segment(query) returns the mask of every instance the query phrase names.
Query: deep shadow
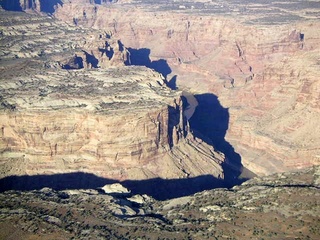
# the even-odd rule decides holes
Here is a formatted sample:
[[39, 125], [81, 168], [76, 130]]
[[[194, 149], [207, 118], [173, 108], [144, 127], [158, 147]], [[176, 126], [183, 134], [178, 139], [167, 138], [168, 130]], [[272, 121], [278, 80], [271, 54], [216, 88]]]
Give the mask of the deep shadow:
[[[0, 179], [0, 193], [9, 190], [19, 190], [23, 191], [34, 190], [38, 190], [47, 187], [56, 190], [79, 189], [95, 189], [100, 188], [107, 184], [111, 184], [119, 181], [99, 177], [93, 174], [80, 172], [74, 173], [47, 175], [21, 176], [11, 176]], [[133, 195], [136, 194], [146, 194], [153, 197], [158, 200], [165, 200], [190, 195], [200, 191], [207, 190], [219, 187], [225, 187], [226, 185], [224, 181], [216, 178], [211, 175], [206, 175], [193, 178], [177, 179], [163, 179], [159, 178], [144, 180], [128, 180], [121, 182], [121, 184], [131, 190]]]
[[40, 11], [47, 13], [52, 14], [54, 13], [56, 5], [58, 5], [58, 4], [62, 6], [63, 4], [64, 3], [60, 0], [40, 0]]
[[108, 3], [117, 2], [113, 0], [90, 0], [90, 3], [93, 3], [101, 5], [101, 4], [106, 3]]
[[208, 190], [221, 187], [228, 187], [228, 184], [222, 180], [216, 178], [211, 175], [204, 175], [192, 178], [174, 179], [164, 179], [158, 178], [146, 180], [129, 180], [122, 182], [123, 186], [124, 186], [131, 190], [135, 194], [146, 194], [153, 197], [158, 200], [164, 200], [186, 196], [194, 194], [201, 191]]
[[304, 41], [304, 34], [302, 33], [299, 34], [300, 41]]
[[[120, 53], [121, 52], [124, 51], [124, 47], [123, 43], [119, 40], [117, 41], [119, 48]], [[107, 36], [107, 38], [108, 38], [108, 37]], [[109, 36], [109, 38], [110, 38], [110, 37]]]
[[129, 52], [130, 58], [126, 63], [126, 65], [130, 65], [145, 66], [149, 66], [151, 62], [149, 56], [151, 52], [150, 49], [145, 48], [139, 49], [127, 48], [128, 52]]
[[242, 171], [243, 167], [241, 163], [241, 156], [236, 152], [231, 144], [225, 140], [225, 136], [228, 129], [229, 121], [229, 113], [227, 108], [222, 107], [217, 97], [213, 94], [205, 94], [195, 95], [199, 105], [197, 107], [193, 115], [189, 120], [191, 129], [196, 137], [198, 137], [202, 139], [206, 142], [211, 145], [217, 150], [225, 154], [227, 162], [222, 165], [225, 175], [225, 179], [231, 186], [238, 185], [246, 179], [240, 179], [238, 178]]
[[179, 124], [180, 118], [180, 111], [178, 107], [176, 107], [168, 106], [168, 115], [169, 113], [168, 120], [168, 143], [170, 147], [170, 149], [172, 148], [174, 144], [173, 139], [173, 134], [174, 126], [177, 126]]
[[76, 55], [74, 57], [69, 60], [67, 64], [62, 65], [62, 69], [72, 70], [76, 69], [80, 69], [84, 68], [83, 61], [82, 57], [80, 57]]
[[170, 89], [175, 90], [177, 90], [178, 89], [176, 83], [177, 79], [177, 75], [175, 75], [169, 80], [167, 80], [167, 85]]
[[[35, 3], [33, 0], [28, 0], [24, 1], [25, 5], [24, 6], [25, 9], [22, 9], [21, 5], [19, 0], [4, 0], [2, 1], [1, 2], [1, 7], [6, 10], [13, 11], [21, 11], [27, 9], [32, 9], [36, 8]], [[58, 5], [58, 4], [62, 6], [63, 4], [62, 0], [40, 0], [40, 11], [51, 14], [54, 13], [56, 5]]]
[[19, 0], [4, 0], [2, 1], [1, 2], [1, 6], [4, 10], [13, 11], [22, 11], [22, 8], [21, 8]]
[[98, 68], [99, 60], [92, 54], [87, 53], [89, 52], [83, 51], [85, 53], [87, 66], [88, 69], [90, 65], [91, 67], [92, 68]]
[[98, 177], [94, 174], [79, 172], [73, 173], [60, 174], [48, 175], [40, 175], [26, 176], [28, 175], [20, 176], [11, 176], [0, 179], [0, 191], [2, 192], [8, 190], [37, 190], [42, 188], [47, 187], [57, 190], [74, 189], [94, 189], [103, 186], [107, 184], [111, 184], [117, 182], [111, 180]]
[[160, 59], [156, 61], [152, 61], [149, 66], [149, 68], [150, 68], [162, 74], [165, 78], [166, 80], [168, 75], [169, 74], [171, 73], [171, 69], [167, 63], [167, 61], [163, 59]]
[[101, 53], [101, 58], [104, 54], [105, 55], [107, 56], [109, 60], [111, 60], [114, 54], [114, 52], [113, 48], [107, 46], [106, 48], [99, 48], [99, 52]]
[[129, 56], [129, 60], [124, 64], [128, 65], [145, 66], [156, 71], [157, 72], [162, 74], [165, 79], [167, 79], [168, 74], [172, 72], [166, 60], [162, 59], [160, 59], [156, 61], [151, 61], [150, 57], [150, 53], [151, 53], [150, 49], [144, 48], [138, 49], [128, 48]]

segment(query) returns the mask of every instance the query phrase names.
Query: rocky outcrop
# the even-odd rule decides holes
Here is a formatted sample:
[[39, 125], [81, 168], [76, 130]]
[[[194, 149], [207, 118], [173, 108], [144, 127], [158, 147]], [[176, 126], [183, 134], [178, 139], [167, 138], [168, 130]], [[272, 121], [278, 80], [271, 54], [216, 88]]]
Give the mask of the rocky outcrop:
[[[114, 6], [82, 4], [74, 0], [56, 9], [55, 17], [71, 23], [73, 18], [80, 18], [79, 25], [108, 31], [111, 35], [116, 36], [128, 47], [137, 49], [144, 48], [151, 49], [150, 59], [154, 61], [161, 59], [169, 64], [170, 72], [167, 76], [168, 82], [172, 78], [180, 89], [187, 89], [199, 93], [213, 93], [218, 96], [222, 106], [229, 109], [230, 118], [226, 138], [241, 156], [243, 164], [255, 173], [265, 174], [319, 164], [319, 120], [319, 67], [318, 54], [320, 46], [319, 22], [315, 20], [319, 7], [317, 2], [311, 9], [309, 3], [301, 4], [291, 1], [281, 4], [271, 1], [257, 4], [251, 0], [242, 4], [237, 1], [229, 1], [224, 3], [212, 2], [191, 3], [183, 2], [166, 2], [155, 4], [133, 3]], [[81, 15], [86, 10], [86, 19]]]
[[[2, 59], [14, 59], [36, 58], [40, 61], [43, 61], [46, 67], [53, 68], [75, 69], [88, 68], [108, 68], [114, 66], [124, 66], [128, 60], [128, 51], [121, 42], [121, 41], [110, 37], [110, 35], [104, 31], [96, 31], [88, 29], [81, 29], [73, 26], [63, 25], [56, 22], [53, 18], [47, 17], [37, 17], [37, 15], [22, 14], [16, 15], [13, 19], [13, 13], [4, 11], [1, 11], [3, 17], [1, 21], [2, 26], [6, 26], [2, 30], [2, 43], [0, 55]], [[65, 34], [65, 38], [61, 37]], [[11, 24], [10, 20], [14, 21]]]
[[103, 192], [110, 195], [121, 195], [125, 196], [129, 194], [130, 194], [130, 190], [129, 190], [121, 185], [122, 184], [116, 183], [114, 184], [106, 185], [101, 188], [101, 190], [105, 191]]
[[[164, 179], [193, 177], [206, 174], [223, 179], [224, 175], [222, 164], [224, 160], [223, 154], [215, 151], [212, 146], [193, 136], [184, 115], [184, 108], [181, 98], [181, 92], [173, 91], [166, 86], [163, 77], [158, 73], [143, 66], [124, 66], [127, 59], [126, 49], [119, 41], [95, 31], [72, 27], [56, 22], [51, 18], [28, 14], [3, 12], [1, 16], [1, 23], [3, 27], [1, 43], [1, 62], [0, 145], [1, 177], [13, 175], [30, 175], [81, 172], [93, 173], [101, 177], [120, 180], [131, 179], [146, 179], [159, 177]], [[23, 21], [31, 24], [22, 25]]]
[[[55, 17], [68, 22], [68, 39], [57, 37], [66, 32], [65, 27], [61, 28], [50, 18], [40, 24], [34, 18], [26, 25], [17, 24], [4, 34], [1, 56], [4, 59], [18, 58], [22, 67], [26, 66], [25, 58], [39, 57], [45, 60], [45, 66], [49, 68], [80, 69], [100, 69], [129, 64], [139, 49], [148, 56], [136, 55], [136, 57], [147, 57], [146, 61], [135, 61], [142, 65], [146, 65], [163, 73], [169, 85], [197, 93], [213, 93], [218, 96], [222, 107], [228, 111], [228, 125], [222, 129], [218, 126], [209, 133], [205, 130], [200, 134], [210, 136], [212, 143], [221, 139], [230, 143], [228, 147], [241, 155], [242, 164], [257, 174], [265, 174], [319, 164], [319, 137], [317, 133], [319, 129], [318, 79], [319, 71], [318, 65], [319, 35], [317, 30], [320, 24], [314, 20], [318, 8], [309, 9], [311, 5], [300, 4], [298, 8], [293, 1], [282, 4], [274, 2], [240, 4], [230, 0], [222, 5], [217, 2], [178, 3], [174, 2], [149, 3], [124, 1], [114, 4], [75, 0], [55, 4], [56, 8]], [[176, 110], [179, 99], [175, 98], [176, 102], [164, 109], [173, 125], [168, 124], [168, 145], [170, 149], [182, 139], [195, 139], [177, 124], [177, 120], [171, 117]], [[2, 108], [16, 110], [16, 103], [4, 100], [2, 104]], [[37, 34], [38, 41], [30, 34], [24, 34], [26, 28]], [[44, 87], [39, 94], [46, 95], [50, 89]], [[89, 30], [80, 26], [97, 28], [98, 32]], [[12, 42], [10, 35], [21, 40]], [[195, 131], [184, 124], [188, 131]], [[272, 7], [276, 11], [266, 11]], [[181, 159], [184, 155], [177, 151]]]
[[[246, 239], [255, 238], [278, 239], [298, 238], [305, 239], [317, 239], [319, 235], [319, 197], [320, 171], [319, 166], [302, 171], [274, 175], [263, 178], [252, 179], [240, 186], [235, 187], [229, 190], [224, 188], [206, 191], [183, 197], [159, 201], [145, 195], [136, 195], [129, 197], [119, 194], [102, 194], [94, 189], [81, 189], [56, 191], [48, 188], [30, 191], [8, 191], [0, 194], [1, 238], [5, 239], [14, 237], [16, 239], [37, 238], [46, 239], [68, 239], [72, 238], [81, 239], [96, 238], [119, 239], [156, 238], [183, 239], [220, 239], [227, 238]], [[141, 184], [147, 184], [146, 180]]]

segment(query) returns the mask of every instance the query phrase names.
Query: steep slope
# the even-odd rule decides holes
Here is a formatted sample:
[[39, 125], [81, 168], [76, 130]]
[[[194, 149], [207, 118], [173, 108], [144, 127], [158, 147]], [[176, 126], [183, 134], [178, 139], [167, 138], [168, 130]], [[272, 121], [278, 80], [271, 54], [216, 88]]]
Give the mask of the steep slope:
[[[128, 51], [119, 41], [102, 32], [69, 26], [58, 22], [47, 16], [42, 16], [36, 13], [31, 14], [1, 11], [0, 19], [2, 31], [1, 39], [0, 116], [0, 177], [19, 175], [31, 175], [79, 172], [93, 173], [98, 176], [115, 180], [161, 178], [167, 179], [192, 177], [209, 174], [214, 178], [224, 178], [224, 171], [222, 167], [224, 156], [207, 143], [193, 136], [184, 114], [184, 107], [181, 92], [173, 91], [164, 85], [164, 79], [160, 74], [145, 67], [124, 65], [128, 58]], [[27, 188], [28, 183], [20, 183]]]
[[[133, 57], [141, 58], [142, 53], [147, 54], [151, 61], [164, 63], [158, 69], [172, 86], [199, 94], [210, 93], [216, 94], [221, 105], [229, 111], [229, 125], [225, 137], [240, 155], [243, 165], [259, 175], [320, 164], [319, 112], [319, 52], [320, 46], [319, 21], [320, 1], [314, 1], [211, 1], [126, 1], [113, 4], [93, 4], [88, 1], [72, 0], [58, 6], [54, 16], [70, 23], [77, 19], [77, 25], [103, 29], [123, 42]], [[210, 123], [204, 131], [213, 142], [217, 140], [214, 134], [210, 134]], [[139, 49], [141, 54], [136, 54]], [[213, 131], [219, 132], [219, 128]]]

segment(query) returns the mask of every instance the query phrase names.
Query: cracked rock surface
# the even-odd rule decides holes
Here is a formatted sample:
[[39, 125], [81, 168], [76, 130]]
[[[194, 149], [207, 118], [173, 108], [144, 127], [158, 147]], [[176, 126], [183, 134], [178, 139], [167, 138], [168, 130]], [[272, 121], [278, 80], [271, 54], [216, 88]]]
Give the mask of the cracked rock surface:
[[320, 236], [319, 220], [320, 210], [319, 167], [314, 167], [301, 171], [271, 175], [267, 177], [254, 178], [241, 185], [228, 190], [224, 188], [200, 192], [193, 195], [161, 201], [156, 200], [145, 195], [136, 195], [132, 196], [122, 195], [113, 196], [94, 190], [71, 190], [57, 191], [47, 188], [31, 191], [8, 191], [0, 194], [1, 207], [0, 212], [1, 239], [13, 238], [18, 239], [34, 238], [45, 239], [106, 239], [237, 239], [291, 239], [295, 238], [306, 239], [316, 239]]

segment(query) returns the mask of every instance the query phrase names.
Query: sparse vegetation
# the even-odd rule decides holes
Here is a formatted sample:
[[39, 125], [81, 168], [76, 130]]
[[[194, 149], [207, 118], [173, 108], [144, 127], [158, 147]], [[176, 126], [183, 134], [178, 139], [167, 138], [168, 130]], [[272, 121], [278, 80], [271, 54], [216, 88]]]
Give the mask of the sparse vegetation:
[[[181, 198], [164, 201], [132, 202], [125, 197], [102, 194], [95, 190], [55, 191], [47, 188], [29, 191], [9, 191], [0, 193], [0, 239], [12, 238], [17, 239], [224, 239], [316, 239], [320, 238], [319, 166], [306, 171], [268, 176], [254, 179], [232, 189], [216, 189]], [[14, 14], [9, 19], [7, 13], [1, 10], [1, 62], [0, 110], [4, 112], [41, 111], [67, 109], [73, 111], [85, 108], [97, 115], [108, 114], [113, 117], [117, 111], [131, 111], [132, 115], [150, 109], [165, 107], [178, 95], [168, 89], [152, 71], [144, 67], [100, 68], [99, 60], [93, 52], [82, 49], [90, 34], [100, 36], [92, 30], [68, 26], [62, 26], [49, 17], [45, 20], [40, 15]], [[150, 0], [144, 1], [132, 0], [133, 5], [147, 4], [153, 11], [172, 10], [185, 13], [194, 13], [198, 16], [215, 13], [224, 17], [235, 16], [241, 20], [250, 15], [250, 20], [245, 23], [262, 25], [287, 23], [310, 17], [318, 16], [320, 7], [318, 2], [294, 0], [283, 3], [275, 0], [187, 1], [174, 1], [170, 0], [156, 1]], [[46, 127], [27, 130], [23, 122], [19, 130], [13, 129], [9, 120], [10, 128], [2, 127], [2, 135], [5, 142], [3, 151], [19, 151], [18, 140], [25, 146], [30, 144], [21, 139], [26, 136], [32, 139], [38, 137], [45, 138]], [[46, 151], [57, 154], [61, 146], [48, 140], [48, 145], [44, 144]], [[70, 143], [76, 142], [79, 137], [74, 130], [79, 125], [75, 124], [70, 130], [72, 136]], [[148, 135], [148, 124], [136, 125], [129, 121], [133, 128], [145, 128], [144, 135]], [[81, 127], [87, 130], [86, 139], [92, 143], [90, 128], [81, 123]], [[164, 35], [173, 40], [178, 31], [171, 29]], [[176, 63], [187, 68], [193, 61], [181, 62], [179, 57]], [[236, 44], [238, 51], [238, 56], [247, 61], [240, 47]], [[286, 139], [276, 139], [275, 144], [286, 145]], [[75, 17], [72, 24], [80, 26], [82, 21]], [[99, 161], [103, 161], [98, 150], [91, 153], [95, 157], [99, 155]], [[96, 122], [91, 120], [90, 124], [100, 124], [107, 128], [104, 124], [99, 122], [99, 115]], [[296, 78], [301, 75], [291, 71], [290, 78]], [[60, 129], [60, 121], [49, 127]], [[304, 34], [299, 32], [298, 42], [302, 42]], [[140, 154], [139, 150], [130, 152], [132, 157]], [[46, 154], [34, 149], [37, 157]], [[86, 68], [79, 62], [77, 58], [87, 62]], [[66, 143], [66, 136], [58, 137], [62, 141], [58, 143]], [[86, 53], [83, 57], [76, 57], [78, 52]], [[151, 122], [157, 126], [157, 121], [149, 116]], [[101, 145], [108, 147], [108, 143], [96, 141]], [[91, 152], [83, 146], [76, 146], [84, 149], [85, 153]], [[275, 42], [273, 47], [277, 50], [279, 43]], [[108, 52], [102, 47], [101, 55]], [[304, 9], [308, 10], [303, 14], [297, 13]], [[144, 142], [137, 138], [131, 141]], [[43, 130], [43, 134], [32, 134]], [[186, 24], [188, 34], [190, 23]], [[268, 74], [268, 70], [264, 70], [262, 74]], [[112, 59], [114, 52], [107, 58]], [[308, 47], [312, 49], [312, 41]], [[13, 138], [17, 134], [18, 141]], [[108, 45], [103, 39], [102, 44]], [[276, 71], [269, 74], [277, 75]], [[207, 44], [217, 44], [213, 41]]]
[[[320, 235], [319, 201], [320, 197], [319, 186], [312, 184], [308, 187], [286, 187], [287, 180], [293, 184], [304, 179], [314, 182], [320, 177], [314, 173], [320, 170], [315, 166], [313, 170], [272, 176], [264, 178], [253, 179], [245, 184], [231, 189], [219, 189], [202, 192], [186, 198], [169, 200], [163, 202], [154, 200], [149, 201], [139, 204], [124, 200], [121, 196], [115, 197], [107, 195], [102, 195], [97, 192], [73, 191], [55, 191], [48, 189], [27, 192], [9, 191], [0, 194], [1, 207], [0, 212], [0, 225], [3, 229], [1, 238], [9, 236], [19, 228], [21, 239], [27, 236], [39, 236], [46, 239], [54, 234], [61, 239], [83, 239], [100, 237], [112, 239], [220, 239], [226, 236], [230, 239], [282, 239], [296, 237], [303, 239], [317, 239]], [[129, 209], [137, 213], [130, 216], [119, 209]], [[168, 208], [172, 200], [177, 203]], [[271, 186], [273, 181], [278, 186]]]

